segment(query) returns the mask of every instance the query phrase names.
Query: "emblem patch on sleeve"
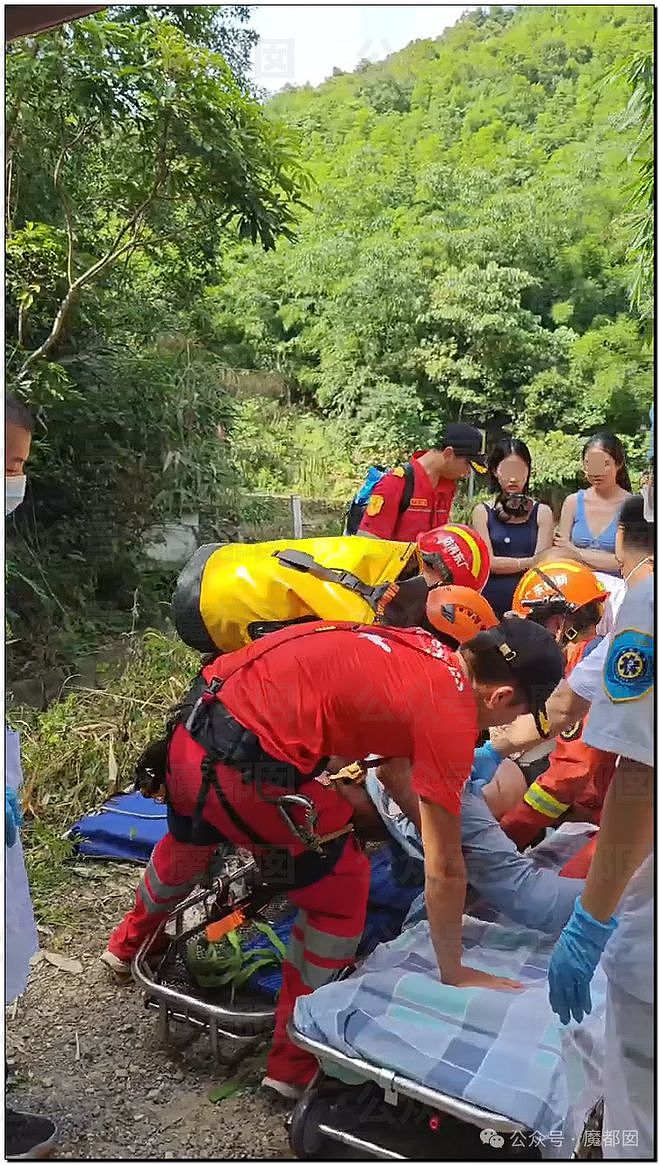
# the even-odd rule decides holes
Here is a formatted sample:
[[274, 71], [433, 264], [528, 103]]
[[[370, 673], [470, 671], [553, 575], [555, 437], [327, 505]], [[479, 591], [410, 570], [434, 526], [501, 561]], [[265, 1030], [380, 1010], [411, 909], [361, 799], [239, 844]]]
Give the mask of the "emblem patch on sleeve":
[[560, 733], [560, 739], [566, 742], [571, 742], [576, 740], [581, 736], [583, 725], [582, 719]]
[[654, 641], [653, 636], [633, 628], [628, 628], [614, 636], [611, 643], [604, 670], [604, 684], [606, 692], [611, 701], [617, 703], [641, 699], [652, 689], [654, 682]]
[[374, 493], [369, 499], [366, 509], [367, 515], [371, 517], [376, 516], [380, 513], [383, 507], [385, 499], [381, 496]]

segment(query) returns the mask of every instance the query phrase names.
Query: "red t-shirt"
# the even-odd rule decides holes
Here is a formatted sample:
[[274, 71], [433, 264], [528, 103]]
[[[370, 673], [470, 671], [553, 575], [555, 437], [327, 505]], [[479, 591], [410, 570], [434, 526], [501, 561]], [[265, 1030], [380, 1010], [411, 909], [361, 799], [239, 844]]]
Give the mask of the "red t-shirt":
[[475, 700], [469, 683], [453, 653], [424, 631], [317, 624], [325, 630], [301, 636], [299, 628], [287, 628], [214, 663], [209, 671], [227, 678], [222, 689], [222, 701], [235, 718], [258, 737], [262, 746], [271, 756], [293, 764], [303, 773], [311, 772], [323, 757], [340, 756], [350, 761], [366, 759], [369, 755], [408, 758], [412, 765], [415, 792], [459, 815], [462, 788], [470, 772], [478, 732]]
[[441, 478], [435, 488], [419, 460], [424, 451], [415, 453], [411, 461], [414, 475], [414, 485], [410, 503], [407, 509], [399, 516], [399, 509], [405, 485], [405, 476], [401, 467], [384, 475], [374, 488], [358, 531], [384, 539], [406, 542], [415, 541], [418, 535], [448, 523], [457, 483]]

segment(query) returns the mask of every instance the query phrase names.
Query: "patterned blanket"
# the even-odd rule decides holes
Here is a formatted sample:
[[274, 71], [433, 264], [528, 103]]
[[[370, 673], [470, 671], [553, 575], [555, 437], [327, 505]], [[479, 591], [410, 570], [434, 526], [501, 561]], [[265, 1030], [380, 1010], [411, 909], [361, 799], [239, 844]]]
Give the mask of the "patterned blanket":
[[[440, 983], [427, 922], [420, 922], [372, 953], [354, 976], [325, 986], [297, 1001], [293, 1022], [298, 1031], [359, 1061], [381, 1066], [439, 1092], [511, 1118], [558, 1147], [568, 1107], [584, 1083], [585, 1066], [571, 1052], [572, 1042], [562, 1037], [562, 1027], [548, 1004], [547, 969], [554, 938], [506, 923], [465, 916], [464, 921], [464, 962], [476, 968], [520, 980], [525, 988], [517, 992], [454, 988]], [[592, 984], [592, 1031], [604, 1029], [605, 978], [599, 968]], [[538, 860], [552, 865], [553, 848], [558, 866], [566, 860], [568, 837], [561, 829], [542, 847]]]

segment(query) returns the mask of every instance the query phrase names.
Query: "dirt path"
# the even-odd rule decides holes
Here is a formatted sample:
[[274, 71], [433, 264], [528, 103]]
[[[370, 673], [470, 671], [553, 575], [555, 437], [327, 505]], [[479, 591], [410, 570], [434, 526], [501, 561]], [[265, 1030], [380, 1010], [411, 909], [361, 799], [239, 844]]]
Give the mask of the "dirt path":
[[259, 1064], [248, 1087], [214, 1104], [208, 1096], [225, 1076], [212, 1057], [207, 1037], [201, 1036], [182, 1048], [167, 1049], [158, 1041], [155, 1012], [146, 1011], [137, 988], [114, 986], [98, 959], [109, 933], [128, 905], [140, 871], [115, 866], [91, 868], [91, 863], [62, 894], [68, 922], [54, 932], [40, 934], [42, 948], [83, 964], [81, 974], [54, 967], [43, 956], [33, 969], [27, 991], [7, 1014], [7, 1056], [15, 1063], [8, 1103], [15, 1107], [44, 1112], [57, 1121], [61, 1132], [59, 1159], [72, 1159], [290, 1159], [283, 1112], [258, 1093]]

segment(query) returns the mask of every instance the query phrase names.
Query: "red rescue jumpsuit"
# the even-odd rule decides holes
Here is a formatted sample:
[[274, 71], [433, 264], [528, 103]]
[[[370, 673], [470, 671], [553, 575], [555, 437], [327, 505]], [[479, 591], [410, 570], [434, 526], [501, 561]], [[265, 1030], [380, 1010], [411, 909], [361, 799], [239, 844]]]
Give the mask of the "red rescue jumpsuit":
[[[586, 745], [581, 738], [586, 718], [559, 736], [549, 759], [549, 767], [533, 782], [519, 804], [500, 819], [500, 826], [520, 849], [524, 849], [544, 828], [556, 826], [569, 810], [580, 808], [589, 820], [598, 823], [605, 796], [614, 770], [615, 758], [610, 754]], [[583, 656], [589, 643], [578, 644], [571, 656], [564, 675], [569, 675]], [[583, 868], [584, 860], [578, 866], [570, 868]]]
[[[471, 688], [453, 655], [424, 631], [318, 624], [280, 631], [210, 665], [214, 675], [228, 676], [221, 690], [222, 703], [240, 724], [249, 729], [270, 756], [310, 774], [325, 756], [364, 759], [371, 754], [410, 758], [413, 766], [413, 783], [417, 792], [459, 815], [462, 787], [470, 772], [477, 733], [476, 706]], [[364, 926], [370, 879], [370, 865], [354, 837], [349, 835], [338, 863], [328, 874], [307, 888], [286, 893], [299, 910], [287, 949], [277, 1010], [275, 1034], [267, 1069], [269, 1077], [290, 1084], [307, 1085], [318, 1067], [314, 1058], [290, 1043], [285, 1032], [296, 998], [333, 979], [354, 960]], [[131, 960], [143, 942], [197, 882], [215, 848], [179, 843], [169, 833], [155, 848], [136, 896], [135, 906], [111, 936], [108, 949], [123, 961]], [[214, 769], [225, 798], [244, 821], [273, 847], [286, 847], [292, 856], [303, 851], [274, 806], [265, 802], [253, 783], [246, 783], [235, 769], [217, 764]], [[193, 816], [200, 786], [201, 748], [181, 724], [173, 733], [168, 756], [168, 800], [179, 815]], [[324, 836], [344, 826], [351, 818], [351, 807], [338, 793], [311, 779], [298, 788], [318, 809], [317, 835]], [[202, 816], [231, 843], [255, 850], [250, 838], [241, 833], [211, 789]], [[283, 789], [263, 783], [264, 794], [275, 797]], [[277, 882], [279, 872], [263, 868], [265, 880]], [[448, 734], [442, 724], [452, 724]]]
[[359, 532], [384, 539], [406, 542], [415, 541], [418, 535], [448, 523], [456, 488], [456, 482], [441, 478], [435, 487], [419, 460], [424, 455], [422, 451], [414, 454], [410, 462], [413, 470], [413, 491], [408, 507], [400, 514], [400, 510], [405, 484], [405, 475], [402, 467], [398, 467], [383, 476], [374, 488], [359, 527]]

